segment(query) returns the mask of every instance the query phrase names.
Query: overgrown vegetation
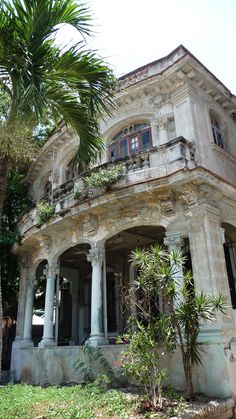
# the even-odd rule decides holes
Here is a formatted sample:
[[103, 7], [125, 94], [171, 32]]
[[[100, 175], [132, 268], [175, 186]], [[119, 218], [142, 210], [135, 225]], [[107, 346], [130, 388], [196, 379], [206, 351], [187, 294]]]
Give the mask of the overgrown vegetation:
[[100, 169], [93, 172], [88, 176], [85, 178], [85, 182], [87, 186], [91, 188], [102, 187], [108, 188], [118, 182], [124, 175], [124, 169], [123, 165], [119, 165], [108, 168]]
[[42, 224], [46, 222], [54, 215], [55, 211], [55, 206], [52, 204], [48, 202], [46, 202], [42, 201], [44, 202], [39, 202], [36, 207], [36, 212], [37, 220], [39, 224]]
[[162, 246], [154, 245], [147, 249], [137, 249], [131, 253], [131, 262], [138, 268], [138, 275], [133, 285], [125, 296], [126, 302], [135, 314], [130, 319], [130, 329], [126, 338], [130, 343], [122, 358], [125, 371], [139, 383], [145, 386], [153, 410], [162, 409], [162, 387], [167, 375], [167, 371], [160, 366], [162, 358], [173, 354], [177, 347], [180, 346], [186, 383], [186, 392], [187, 398], [192, 399], [194, 392], [192, 378], [193, 367], [202, 363], [201, 359], [203, 343], [199, 341], [200, 321], [210, 322], [214, 321], [217, 311], [225, 313], [227, 308], [227, 298], [221, 295], [212, 296], [202, 292], [197, 292], [194, 286], [191, 273], [183, 271], [185, 259], [180, 252], [167, 252]]
[[25, 175], [25, 171], [19, 168], [17, 169], [12, 169], [8, 174], [7, 178], [1, 228], [0, 243], [0, 265], [2, 285], [3, 295], [3, 312], [5, 316], [8, 315], [12, 316], [16, 319], [17, 302], [19, 282], [19, 270], [16, 256], [12, 253], [11, 249], [13, 244], [21, 240], [17, 228], [17, 223], [21, 215], [24, 211], [32, 206], [32, 202], [27, 195], [26, 186], [21, 182]]

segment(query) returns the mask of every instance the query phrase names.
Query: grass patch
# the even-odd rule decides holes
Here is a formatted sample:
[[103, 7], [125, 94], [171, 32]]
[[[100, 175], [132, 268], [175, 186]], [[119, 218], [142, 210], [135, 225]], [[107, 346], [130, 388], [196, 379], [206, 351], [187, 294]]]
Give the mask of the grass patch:
[[125, 393], [115, 390], [105, 390], [100, 387], [93, 385], [65, 387], [53, 387], [43, 388], [20, 384], [18, 385], [11, 385], [0, 388], [0, 419], [6, 419], [49, 418], [83, 418], [85, 419], [99, 417], [109, 417], [116, 416], [124, 418], [128, 418], [133, 412], [137, 410], [137, 397], [128, 397]]

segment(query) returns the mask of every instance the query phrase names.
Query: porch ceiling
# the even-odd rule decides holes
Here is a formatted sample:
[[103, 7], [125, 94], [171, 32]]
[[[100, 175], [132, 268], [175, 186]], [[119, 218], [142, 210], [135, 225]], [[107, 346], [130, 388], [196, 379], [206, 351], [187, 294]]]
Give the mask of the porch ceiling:
[[110, 238], [106, 243], [106, 249], [108, 253], [114, 251], [118, 252], [125, 253], [139, 246], [145, 246], [159, 242], [160, 244], [163, 240], [165, 230], [164, 227], [158, 226], [159, 227], [151, 226], [137, 226], [139, 227], [134, 227], [123, 231], [116, 235]]

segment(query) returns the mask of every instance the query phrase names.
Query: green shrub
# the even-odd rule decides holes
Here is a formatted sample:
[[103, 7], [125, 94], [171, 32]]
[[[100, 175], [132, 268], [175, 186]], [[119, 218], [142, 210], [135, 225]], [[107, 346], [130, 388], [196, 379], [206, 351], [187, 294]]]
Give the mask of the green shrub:
[[106, 187], [106, 188], [114, 184], [120, 180], [124, 175], [124, 169], [123, 165], [119, 165], [106, 169], [100, 169], [91, 173], [90, 175], [85, 178], [85, 181], [88, 187], [92, 188], [99, 187]]
[[46, 202], [41, 202], [37, 204], [36, 209], [37, 220], [39, 224], [42, 224], [49, 220], [54, 214], [55, 212], [55, 207], [53, 204]]

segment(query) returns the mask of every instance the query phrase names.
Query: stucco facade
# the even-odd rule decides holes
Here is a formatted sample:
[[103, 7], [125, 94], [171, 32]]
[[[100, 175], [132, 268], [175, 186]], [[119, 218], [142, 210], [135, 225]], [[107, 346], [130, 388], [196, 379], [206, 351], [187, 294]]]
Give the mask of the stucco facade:
[[[214, 294], [223, 293], [229, 300], [228, 316], [218, 314], [216, 323], [202, 325], [201, 339], [208, 344], [203, 356], [204, 367], [197, 368], [194, 374], [195, 390], [222, 397], [236, 395], [236, 294], [235, 289], [236, 269], [235, 265], [236, 221], [236, 97], [186, 49], [182, 45], [165, 57], [122, 77], [113, 117], [104, 116], [100, 123], [106, 146], [95, 167], [85, 172], [71, 168], [70, 164], [79, 144], [79, 138], [62, 124], [51, 136], [32, 165], [27, 176], [30, 194], [36, 203], [45, 197], [55, 205], [55, 215], [45, 223], [39, 226], [35, 207], [23, 216], [19, 224], [22, 242], [15, 250], [21, 258], [21, 279], [16, 339], [13, 345], [12, 366], [17, 378], [35, 384], [48, 382], [60, 384], [62, 374], [64, 381], [80, 381], [84, 378], [72, 368], [82, 350], [81, 346], [88, 338], [93, 346], [101, 346], [110, 359], [117, 358], [121, 347], [112, 344], [116, 336], [125, 330], [128, 313], [121, 303], [121, 287], [129, 287], [136, 273], [129, 261], [130, 251], [136, 247], [158, 242], [170, 248], [180, 249], [188, 256], [188, 266], [192, 269], [196, 288]], [[84, 178], [98, 167], [108, 168], [117, 164], [123, 165], [124, 177], [109, 189], [87, 187]], [[42, 336], [32, 337], [32, 316], [39, 279], [44, 270], [47, 279], [45, 292], [44, 323]], [[177, 353], [168, 363], [171, 382], [178, 388], [185, 387], [180, 358]], [[78, 199], [72, 198], [75, 182], [80, 191]]]

